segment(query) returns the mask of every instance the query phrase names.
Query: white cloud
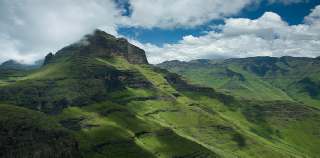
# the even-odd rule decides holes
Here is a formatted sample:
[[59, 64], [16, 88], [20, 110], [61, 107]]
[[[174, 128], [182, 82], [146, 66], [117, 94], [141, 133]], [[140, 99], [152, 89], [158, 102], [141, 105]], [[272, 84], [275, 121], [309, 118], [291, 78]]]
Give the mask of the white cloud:
[[0, 31], [2, 34], [0, 37], [2, 44], [0, 44], [0, 63], [11, 58], [19, 60], [29, 63], [33, 60], [41, 58], [50, 51], [54, 52], [68, 44], [78, 40], [85, 34], [90, 33], [93, 29], [98, 28], [102, 29], [112, 34], [117, 35], [117, 29], [119, 25], [149, 27], [171, 28], [177, 26], [186, 27], [190, 27], [203, 24], [213, 19], [222, 18], [226, 16], [235, 14], [249, 4], [251, 0], [231, 0], [227, 2], [223, 0], [203, 0], [199, 1], [191, 0], [178, 0], [174, 1], [168, 0], [130, 0], [132, 14], [131, 18], [120, 15], [124, 12], [123, 4], [128, 0], [118, 0], [118, 7], [115, 0], [56, 0], [52, 1], [34, 0], [28, 0], [24, 1], [18, 0], [0, 0]]
[[[16, 59], [28, 63], [41, 58], [50, 51], [54, 52], [63, 47], [73, 42], [78, 40], [85, 34], [90, 33], [93, 29], [98, 28], [102, 29], [114, 35], [118, 36], [117, 29], [120, 25], [150, 28], [157, 27], [167, 29], [172, 29], [176, 27], [192, 27], [204, 24], [214, 19], [223, 19], [226, 17], [237, 14], [245, 7], [257, 2], [257, 0], [177, 0], [173, 1], [169, 0], [128, 0], [131, 5], [131, 13], [130, 17], [123, 16], [123, 8], [119, 8], [119, 6], [123, 7], [127, 0], [118, 0], [121, 4], [116, 5], [115, 0], [56, 0], [52, 1], [34, 0], [0, 0], [0, 62], [10, 59]], [[310, 15], [305, 18], [305, 24], [290, 26], [285, 22], [276, 13], [268, 12], [256, 20], [233, 18], [226, 19], [224, 25], [216, 26], [214, 30], [220, 29], [220, 32], [211, 31], [207, 34], [199, 37], [189, 36], [185, 36], [182, 40], [175, 44], [165, 44], [162, 48], [151, 44], [142, 44], [137, 41], [132, 41], [147, 50], [149, 59], [152, 63], [156, 63], [166, 60], [176, 59], [187, 60], [198, 58], [204, 58], [225, 56], [230, 57], [239, 57], [261, 55], [271, 55], [275, 56], [284, 55], [297, 55], [316, 56], [319, 51], [319, 40], [320, 24], [319, 20], [320, 10], [320, 6], [317, 6]], [[301, 2], [305, 0], [269, 0], [270, 4], [277, 2], [287, 4]]]
[[319, 23], [320, 21], [320, 5], [319, 5], [314, 8], [316, 9], [313, 9], [311, 13], [306, 18], [305, 16], [305, 21], [310, 24], [312, 24]]
[[[258, 5], [264, 1], [260, 0], [196, 0], [132, 0], [128, 0], [130, 7], [132, 15], [123, 22], [124, 24], [137, 27], [152, 28], [156, 27], [161, 28], [165, 28], [188, 27], [192, 27], [204, 24], [212, 20], [223, 19], [223, 18], [237, 14], [242, 11], [246, 7], [253, 5]], [[271, 3], [281, 3], [285, 5], [308, 2], [310, 0], [265, 0]]]
[[233, 15], [240, 12], [247, 5], [251, 4], [252, 0], [227, 0], [229, 1], [221, 0], [158, 0], [130, 0], [132, 14], [130, 18], [126, 20], [128, 25], [139, 26], [149, 28], [157, 27], [162, 28], [187, 27], [191, 27], [203, 24], [211, 20], [216, 19], [221, 19], [227, 16]]
[[89, 1], [85, 0], [56, 0], [52, 1], [34, 0], [23, 1], [17, 0], [0, 0], [0, 31], [3, 35], [0, 36], [0, 40], [4, 42], [0, 46], [0, 62], [1, 62], [10, 58], [21, 60], [25, 62], [30, 62], [32, 57], [33, 60], [41, 58], [50, 51], [56, 51], [64, 46], [80, 39], [85, 34], [89, 33], [96, 28], [100, 28], [112, 34], [117, 34], [117, 18], [119, 18], [121, 14], [121, 10], [118, 9], [112, 0], [93, 0]]
[[158, 47], [154, 45], [136, 43], [147, 50], [148, 57], [151, 63], [158, 63], [167, 60], [191, 60], [201, 58], [240, 57], [259, 56], [302, 56], [315, 57], [320, 55], [320, 28], [318, 15], [320, 6], [318, 6], [306, 19], [307, 23], [298, 25], [289, 25], [281, 19], [281, 17], [275, 13], [267, 12], [259, 18], [254, 20], [239, 18], [234, 18], [226, 19], [224, 25], [219, 26], [220, 31], [211, 31], [204, 36], [196, 37], [190, 35], [185, 37], [176, 44], [167, 44], [162, 47]]
[[13, 59], [14, 59], [18, 61], [22, 61], [26, 63], [30, 63], [34, 61], [34, 58], [36, 58], [35, 54], [25, 54], [19, 53], [19, 51], [15, 48], [20, 47], [18, 46], [22, 44], [20, 42], [13, 39], [11, 39], [7, 36], [3, 34], [0, 34], [0, 46], [1, 50], [0, 59], [6, 60]]
[[268, 0], [270, 4], [271, 3], [282, 3], [286, 5], [298, 3], [302, 3], [309, 2], [309, 0]]

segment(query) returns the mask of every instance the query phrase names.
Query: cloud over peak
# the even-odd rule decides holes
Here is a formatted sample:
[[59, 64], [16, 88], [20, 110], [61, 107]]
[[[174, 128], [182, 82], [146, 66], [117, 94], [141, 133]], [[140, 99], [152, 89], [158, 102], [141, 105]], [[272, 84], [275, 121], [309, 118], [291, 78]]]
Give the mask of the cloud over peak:
[[[245, 8], [262, 1], [252, 0], [158, 0], [57, 0], [52, 1], [34, 0], [0, 0], [0, 63], [9, 59], [14, 59], [29, 63], [43, 57], [49, 52], [54, 52], [63, 47], [78, 40], [84, 35], [98, 28], [117, 36], [121, 36], [117, 32], [120, 27], [135, 27], [151, 29], [158, 28], [165, 30], [169, 29], [174, 30], [178, 28], [195, 28], [201, 25], [208, 25], [213, 20], [224, 19], [225, 23], [221, 25], [216, 25], [205, 35], [198, 37], [187, 35], [175, 44], [166, 44], [162, 47], [150, 44], [142, 44], [138, 41], [132, 41], [145, 48], [149, 55], [149, 60], [155, 63], [171, 59], [177, 59], [188, 60], [198, 58], [206, 58], [218, 56], [237, 57], [261, 55], [298, 55], [315, 56], [319, 50], [320, 6], [316, 7], [310, 15], [306, 16], [303, 24], [290, 26], [277, 14], [272, 12], [267, 12], [258, 19], [234, 18], [229, 17], [237, 15]], [[295, 4], [305, 2], [309, 0], [264, 0], [270, 3]]]
[[103, 29], [113, 34], [117, 34], [116, 28], [117, 19], [121, 14], [121, 10], [118, 10], [112, 0], [103, 0], [105, 1], [95, 0], [88, 1], [86, 0], [57, 0], [53, 1], [31, 0], [26, 1], [14, 0], [0, 0], [0, 40], [8, 44], [0, 44], [0, 61], [3, 61], [12, 58], [24, 59], [24, 62], [30, 62], [34, 60], [34, 58], [40, 58], [50, 51], [56, 51], [64, 46], [80, 39], [83, 35], [88, 33], [98, 27]]

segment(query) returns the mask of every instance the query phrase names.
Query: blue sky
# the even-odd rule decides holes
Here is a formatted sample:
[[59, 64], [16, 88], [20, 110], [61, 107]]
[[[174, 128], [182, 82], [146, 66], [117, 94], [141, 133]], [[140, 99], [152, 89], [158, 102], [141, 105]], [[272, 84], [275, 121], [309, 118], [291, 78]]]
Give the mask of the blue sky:
[[[171, 43], [175, 43], [182, 39], [182, 37], [188, 35], [199, 36], [204, 34], [204, 32], [210, 30], [210, 26], [215, 25], [223, 23], [223, 20], [213, 20], [193, 28], [177, 28], [171, 29], [151, 28], [131, 27], [123, 27], [118, 29], [119, 33], [126, 36], [137, 40], [143, 43], [151, 43], [160, 46], [164, 44]], [[268, 1], [264, 1], [259, 4], [253, 4], [248, 6], [236, 15], [228, 16], [227, 17], [256, 19], [263, 15], [266, 12], [274, 12], [280, 15], [284, 21], [288, 22], [289, 25], [294, 25], [303, 23], [304, 17], [308, 15], [312, 10], [316, 6], [320, 4], [320, 1], [316, 0], [311, 0], [306, 2], [286, 4], [280, 3], [269, 3]], [[130, 6], [125, 2], [126, 15], [128, 16], [130, 13], [129, 8]]]
[[0, 63], [7, 60], [12, 59], [25, 63], [30, 63], [42, 58], [49, 52], [55, 52], [69, 44], [79, 41], [84, 35], [92, 33], [94, 29], [98, 28], [118, 37], [125, 37], [132, 43], [145, 50], [148, 60], [154, 64], [169, 60], [191, 60], [203, 58], [236, 58], [256, 56], [294, 56], [315, 57], [320, 56], [320, 0], [314, 0], [182, 0], [72, 0], [57, 0], [53, 1], [41, 0], [0, 0]]

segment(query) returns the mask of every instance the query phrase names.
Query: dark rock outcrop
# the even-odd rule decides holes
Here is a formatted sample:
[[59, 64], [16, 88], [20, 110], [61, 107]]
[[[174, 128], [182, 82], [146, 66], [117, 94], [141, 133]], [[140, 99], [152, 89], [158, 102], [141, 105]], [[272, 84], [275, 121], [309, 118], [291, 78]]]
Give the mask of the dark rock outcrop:
[[117, 38], [103, 31], [99, 30], [95, 30], [93, 34], [86, 35], [83, 39], [78, 42], [64, 48], [57, 52], [55, 56], [59, 56], [68, 54], [69, 55], [78, 55], [92, 57], [122, 57], [126, 59], [129, 63], [134, 64], [148, 64], [147, 57], [146, 59], [145, 51], [133, 45], [123, 38]]
[[196, 85], [189, 84], [186, 80], [182, 79], [179, 75], [172, 73], [168, 73], [165, 77], [169, 84], [173, 85], [177, 90], [184, 91], [201, 92], [206, 93], [209, 95], [214, 94], [215, 92], [212, 88], [204, 87]]
[[303, 80], [298, 81], [298, 85], [301, 87], [303, 92], [307, 92], [311, 97], [316, 98], [320, 95], [320, 84], [312, 80], [311, 78], [307, 77], [305, 78], [301, 79]]
[[48, 55], [46, 55], [43, 65], [47, 65], [47, 64], [51, 63], [51, 62], [54, 57], [53, 53], [50, 52]]
[[[202, 86], [198, 85], [194, 85], [189, 83], [185, 80], [181, 78], [182, 77], [174, 73], [169, 73], [168, 71], [165, 77], [169, 84], [176, 88], [178, 91], [183, 92], [191, 92], [200, 94], [206, 96], [214, 98], [216, 98], [220, 101], [227, 105], [231, 105], [235, 100], [232, 96], [227, 95], [217, 92], [212, 88]], [[191, 98], [193, 97], [191, 96], [190, 96]]]

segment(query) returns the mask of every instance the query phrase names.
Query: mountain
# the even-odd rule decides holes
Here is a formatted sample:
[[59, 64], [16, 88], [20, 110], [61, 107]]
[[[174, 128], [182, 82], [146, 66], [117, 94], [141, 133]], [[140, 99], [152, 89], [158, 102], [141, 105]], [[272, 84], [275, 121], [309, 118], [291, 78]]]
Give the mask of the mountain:
[[195, 83], [215, 88], [221, 92], [228, 93], [239, 98], [252, 100], [282, 100], [295, 101], [312, 106], [319, 107], [320, 105], [320, 60], [316, 58], [288, 57], [274, 58], [276, 57], [251, 57], [253, 58], [230, 59], [219, 61], [201, 60], [197, 60], [189, 62], [171, 61], [160, 64], [158, 66], [180, 74]]
[[25, 71], [0, 78], [0, 157], [13, 158], [29, 158], [42, 157], [65, 158], [69, 157], [98, 158], [112, 157], [117, 158], [151, 158], [155, 157], [164, 158], [183, 157], [187, 158], [240, 157], [316, 157], [320, 154], [318, 148], [320, 144], [320, 110], [291, 100], [273, 101], [245, 100], [217, 91], [213, 88], [192, 84], [176, 74], [149, 64], [143, 50], [131, 44], [127, 40], [112, 36], [97, 29], [93, 34], [86, 36], [78, 42], [68, 46], [53, 54], [48, 54], [41, 68], [30, 71]]
[[44, 63], [47, 64], [55, 61], [50, 60], [57, 60], [60, 58], [64, 58], [70, 56], [78, 56], [97, 58], [105, 58], [117, 56], [117, 57], [121, 57], [126, 60], [131, 64], [148, 64], [147, 58], [146, 58], [144, 50], [141, 49], [129, 43], [126, 39], [122, 38], [117, 38], [104, 32], [100, 30], [96, 30], [92, 35], [87, 35], [82, 39], [78, 42], [66, 47], [62, 49], [56, 53], [56, 57], [53, 57], [53, 53], [49, 53], [46, 57]]
[[[33, 64], [28, 65], [26, 64], [22, 64], [17, 61], [13, 60], [10, 60], [6, 61], [0, 65], [0, 79], [4, 79], [12, 77], [15, 77], [23, 75], [27, 71], [32, 71], [32, 70], [40, 68], [43, 62], [42, 61], [42, 60], [37, 61]], [[0, 82], [0, 85], [4, 83], [2, 82]]]
[[0, 69], [4, 69], [19, 70], [28, 70], [35, 69], [41, 67], [42, 63], [42, 60], [39, 60], [37, 61], [33, 64], [27, 65], [29, 64], [22, 64], [17, 61], [13, 60], [9, 60], [7, 61], [6, 61], [0, 65]]

